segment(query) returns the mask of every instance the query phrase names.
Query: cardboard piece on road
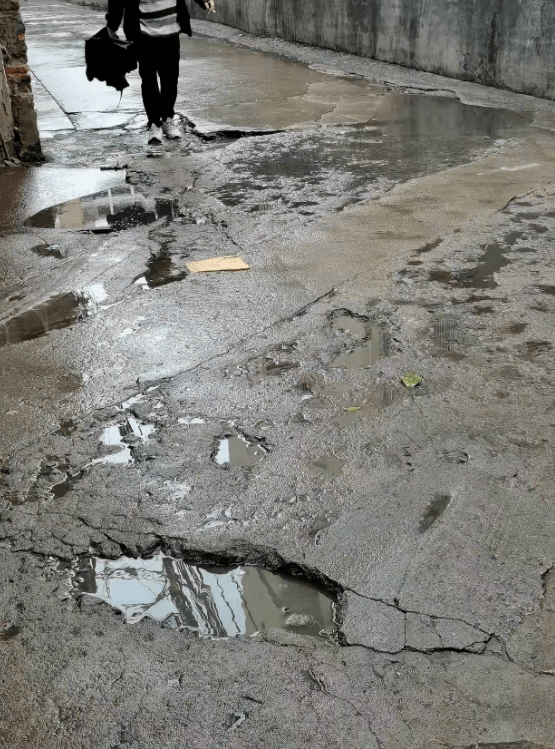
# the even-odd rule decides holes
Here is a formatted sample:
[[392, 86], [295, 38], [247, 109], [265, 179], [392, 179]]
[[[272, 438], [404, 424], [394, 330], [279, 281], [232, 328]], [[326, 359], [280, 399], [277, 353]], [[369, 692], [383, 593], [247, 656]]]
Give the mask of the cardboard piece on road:
[[244, 262], [241, 258], [230, 256], [224, 256], [205, 260], [192, 262], [186, 264], [186, 267], [190, 273], [228, 271], [244, 270], [249, 269], [249, 265]]

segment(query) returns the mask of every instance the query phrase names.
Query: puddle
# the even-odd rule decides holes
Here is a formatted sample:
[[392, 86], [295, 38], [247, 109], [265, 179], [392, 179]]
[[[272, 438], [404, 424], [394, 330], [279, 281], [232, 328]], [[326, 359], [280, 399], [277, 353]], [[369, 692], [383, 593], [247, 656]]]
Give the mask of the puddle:
[[421, 533], [425, 532], [445, 511], [449, 505], [452, 497], [448, 494], [438, 494], [426, 509], [419, 527]]
[[513, 324], [509, 325], [507, 329], [509, 333], [514, 334], [519, 334], [523, 332], [527, 327], [527, 323], [511, 323]]
[[519, 241], [523, 239], [528, 241], [529, 237], [525, 232], [521, 231], [512, 231], [504, 235], [503, 239], [505, 244], [512, 247]]
[[250, 377], [251, 381], [256, 382], [261, 381], [264, 377], [282, 374], [283, 373], [289, 370], [299, 368], [299, 362], [291, 361], [278, 361], [272, 358], [266, 357], [257, 357], [249, 361], [249, 365], [254, 369], [254, 373]]
[[213, 457], [215, 463], [222, 469], [228, 469], [242, 467], [251, 467], [263, 460], [268, 451], [258, 442], [249, 440], [245, 437], [241, 435], [236, 436], [230, 435], [218, 441]]
[[174, 199], [160, 198], [147, 198], [131, 185], [119, 185], [103, 191], [70, 200], [47, 208], [33, 215], [24, 222], [24, 226], [39, 228], [51, 228], [98, 231], [124, 230], [135, 226], [149, 224], [163, 217], [173, 218], [176, 210], [176, 205]]
[[61, 499], [70, 492], [73, 488], [83, 477], [83, 473], [81, 471], [74, 475], [68, 472], [65, 480], [51, 487], [51, 491], [54, 499]]
[[80, 290], [54, 296], [33, 308], [15, 316], [0, 325], [0, 347], [38, 338], [51, 331], [66, 328], [85, 318], [97, 309], [99, 304], [107, 298], [103, 284], [95, 284]]
[[325, 455], [313, 462], [313, 465], [327, 476], [332, 478], [340, 475], [346, 463], [347, 462], [333, 455]]
[[156, 430], [154, 424], [145, 424], [136, 419], [129, 417], [123, 425], [113, 425], [108, 427], [103, 430], [101, 438], [101, 444], [110, 447], [120, 447], [119, 451], [107, 455], [92, 461], [87, 465], [106, 464], [126, 465], [134, 462], [131, 451], [132, 443], [137, 442], [145, 443], [150, 435]]
[[185, 279], [188, 274], [188, 270], [181, 270], [174, 264], [173, 255], [168, 249], [163, 248], [157, 253], [151, 255], [147, 265], [147, 272], [133, 282], [150, 288], [154, 288], [162, 286]]
[[442, 238], [439, 238], [426, 244], [421, 248], [417, 250], [414, 254], [419, 255], [424, 254], [430, 252], [442, 244], [443, 240]]
[[66, 252], [62, 246], [58, 245], [53, 245], [41, 244], [31, 248], [31, 251], [36, 254], [43, 257], [53, 257], [57, 259], [62, 259], [66, 257]]
[[374, 415], [383, 409], [393, 404], [398, 395], [398, 391], [389, 386], [381, 386], [372, 391], [369, 396], [367, 395], [361, 403], [361, 405], [345, 409], [342, 413], [337, 416], [336, 421], [337, 425], [342, 428], [351, 426], [357, 422], [361, 417]]
[[498, 285], [493, 275], [502, 268], [511, 263], [505, 256], [509, 248], [497, 242], [487, 245], [483, 245], [484, 252], [477, 266], [468, 270], [459, 270], [451, 271], [435, 270], [430, 272], [429, 279], [448, 286], [459, 288], [495, 289]]
[[104, 601], [120, 611], [127, 623], [135, 623], [146, 617], [168, 624], [174, 628], [183, 628], [196, 631], [201, 636], [223, 638], [247, 635], [278, 628], [306, 635], [329, 637], [338, 629], [334, 619], [335, 607], [333, 599], [310, 584], [256, 567], [203, 567], [191, 565], [174, 558], [160, 554], [148, 559], [136, 559], [123, 557], [115, 561], [92, 557], [82, 561], [75, 574], [73, 586], [76, 595], [87, 593]]
[[532, 362], [539, 356], [547, 352], [552, 350], [552, 344], [548, 341], [527, 341], [525, 344], [525, 351], [520, 356], [521, 359]]
[[344, 332], [361, 333], [365, 333], [367, 326], [363, 319], [348, 313], [334, 315], [331, 325], [332, 329]]
[[0, 632], [0, 641], [8, 641], [16, 637], [21, 632], [21, 628], [12, 624], [5, 629]]
[[330, 367], [344, 367], [349, 369], [372, 366], [382, 358], [390, 354], [391, 342], [389, 334], [382, 330], [378, 329], [373, 329], [370, 335], [365, 339], [365, 343], [340, 355], [331, 363]]

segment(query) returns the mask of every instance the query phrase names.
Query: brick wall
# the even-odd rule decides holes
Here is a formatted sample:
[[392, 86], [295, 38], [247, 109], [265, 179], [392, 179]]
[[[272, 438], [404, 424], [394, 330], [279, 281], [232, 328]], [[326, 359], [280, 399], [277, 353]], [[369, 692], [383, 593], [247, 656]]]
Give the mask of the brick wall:
[[0, 141], [0, 156], [5, 159], [4, 143], [10, 157], [16, 155], [25, 160], [34, 160], [40, 158], [41, 152], [36, 114], [33, 101], [30, 72], [27, 63], [27, 49], [25, 41], [25, 28], [19, 10], [19, 0], [0, 0], [0, 46], [1, 50], [0, 75], [0, 130], [4, 144]]

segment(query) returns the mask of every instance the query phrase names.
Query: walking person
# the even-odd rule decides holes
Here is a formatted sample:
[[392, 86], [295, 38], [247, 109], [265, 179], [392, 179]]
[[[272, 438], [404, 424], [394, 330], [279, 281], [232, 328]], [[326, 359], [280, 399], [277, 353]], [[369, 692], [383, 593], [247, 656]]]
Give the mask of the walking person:
[[[180, 50], [180, 32], [192, 36], [190, 17], [184, 0], [108, 0], [107, 25], [110, 35], [114, 37], [123, 20], [123, 30], [127, 39], [134, 42], [142, 85], [142, 93], [145, 110], [148, 118], [148, 144], [161, 144], [163, 134], [169, 139], [176, 139], [181, 137], [174, 110], [178, 89]], [[214, 0], [195, 0], [201, 7], [209, 12], [214, 12]]]

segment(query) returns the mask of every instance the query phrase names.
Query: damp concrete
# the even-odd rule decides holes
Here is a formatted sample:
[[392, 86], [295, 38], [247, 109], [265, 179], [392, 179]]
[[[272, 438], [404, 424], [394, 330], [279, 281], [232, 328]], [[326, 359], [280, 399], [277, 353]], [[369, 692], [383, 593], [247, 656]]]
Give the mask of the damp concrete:
[[[55, 9], [23, 0], [32, 63], [65, 108], [72, 129], [45, 132], [46, 170], [90, 170], [116, 180], [65, 194], [54, 188], [0, 236], [0, 322], [5, 325], [54, 298], [102, 283], [106, 296], [93, 313], [44, 334], [0, 347], [0, 588], [0, 668], [2, 675], [0, 734], [6, 746], [52, 749], [217, 747], [419, 749], [521, 744], [549, 748], [555, 735], [552, 606], [553, 529], [552, 504], [554, 265], [555, 214], [553, 104], [308, 48], [274, 42], [234, 36], [232, 40], [184, 39], [180, 93], [183, 139], [147, 149], [139, 107], [125, 123], [83, 79], [81, 42], [103, 24], [103, 12], [57, 0]], [[263, 570], [257, 581], [265, 607], [281, 601], [283, 579], [310, 584], [337, 603], [337, 637], [320, 636], [320, 616], [308, 605], [274, 605], [275, 617], [250, 634], [200, 637], [192, 628], [209, 626], [221, 587], [202, 588], [198, 570], [229, 579], [240, 570]], [[44, 209], [121, 187], [140, 195], [146, 213], [162, 199], [173, 211], [151, 222], [127, 221], [100, 232], [54, 225], [24, 226], [22, 222]], [[98, 595], [74, 595], [75, 570], [89, 571], [98, 563], [98, 592], [140, 585], [147, 559], [194, 572], [200, 625], [177, 618], [190, 589], [178, 575], [173, 584], [157, 573], [147, 598], [124, 601], [135, 624]], [[249, 270], [179, 276], [187, 262], [241, 256]], [[331, 366], [338, 358], [364, 345], [370, 366]], [[144, 615], [159, 594], [169, 618]], [[247, 600], [237, 588], [232, 609], [237, 620]], [[139, 92], [132, 77], [122, 108]], [[409, 373], [418, 377], [418, 387], [405, 387]]]

